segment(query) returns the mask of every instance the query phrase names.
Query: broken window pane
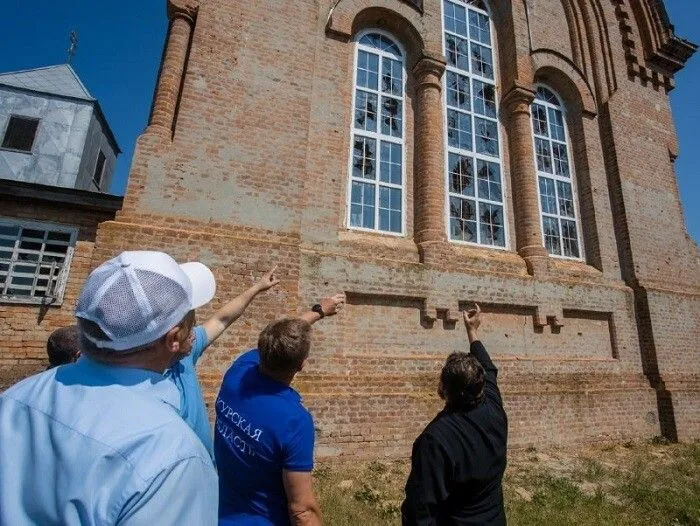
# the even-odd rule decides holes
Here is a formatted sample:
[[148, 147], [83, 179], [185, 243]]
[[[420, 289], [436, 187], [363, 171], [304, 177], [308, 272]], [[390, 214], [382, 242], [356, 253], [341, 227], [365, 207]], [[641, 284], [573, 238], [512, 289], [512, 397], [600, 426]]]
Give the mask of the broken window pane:
[[476, 149], [477, 153], [482, 153], [497, 157], [499, 156], [497, 122], [480, 118], [475, 118], [475, 127]]
[[497, 113], [496, 108], [496, 99], [495, 86], [474, 79], [474, 111], [479, 114], [487, 116], [487, 117], [496, 118]]
[[446, 55], [448, 60], [448, 64], [464, 71], [469, 71], [469, 61], [468, 40], [449, 34], [445, 34], [445, 39]]
[[448, 110], [448, 142], [450, 146], [465, 150], [472, 150], [471, 118], [470, 115], [454, 110]]
[[362, 130], [376, 132], [377, 128], [377, 95], [375, 94], [366, 92], [358, 89], [356, 93], [355, 128]]
[[490, 49], [478, 44], [471, 42], [471, 61], [472, 71], [476, 74], [489, 79], [493, 79], [494, 72], [493, 71], [493, 67], [492, 54]]
[[360, 136], [356, 136], [354, 143], [353, 164], [353, 176], [361, 178], [372, 179], [376, 177], [375, 171], [376, 165], [376, 140], [369, 138]]
[[535, 134], [543, 136], [548, 138], [547, 113], [545, 107], [538, 104], [533, 104], [532, 108], [532, 112], [533, 128]]
[[453, 153], [449, 153], [449, 167], [450, 189], [451, 192], [470, 196], [474, 196], [474, 188], [473, 167], [471, 158]]
[[545, 242], [545, 247], [550, 254], [557, 255], [561, 255], [560, 243], [559, 226], [557, 218], [543, 217], [543, 231]]
[[496, 163], [485, 161], [481, 159], [477, 159], [477, 170], [479, 197], [493, 201], [502, 202], [502, 192], [500, 172], [500, 166]]
[[402, 137], [402, 104], [400, 100], [392, 97], [382, 97], [381, 124], [381, 130], [382, 134], [394, 137]]
[[447, 71], [447, 104], [452, 107], [468, 111], [471, 109], [470, 104], [470, 95], [469, 78], [451, 71]]
[[402, 96], [403, 92], [403, 70], [401, 62], [384, 56], [382, 66], [382, 91], [393, 95]]
[[553, 173], [550, 146], [550, 142], [547, 140], [536, 138], [535, 140], [537, 164], [538, 171], [549, 173]]
[[496, 246], [505, 246], [505, 241], [503, 217], [503, 210], [502, 206], [484, 203], [480, 203], [480, 225], [481, 243]]

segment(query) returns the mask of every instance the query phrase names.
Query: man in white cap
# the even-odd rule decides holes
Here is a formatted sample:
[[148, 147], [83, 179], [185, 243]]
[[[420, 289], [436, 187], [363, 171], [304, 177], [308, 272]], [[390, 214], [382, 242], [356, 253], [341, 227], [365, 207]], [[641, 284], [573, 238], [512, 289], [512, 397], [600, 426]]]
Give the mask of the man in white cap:
[[215, 278], [209, 269], [200, 263], [178, 264], [164, 252], [125, 252], [97, 268], [87, 279], [76, 309], [81, 338], [82, 356], [76, 363], [53, 369], [19, 382], [0, 396], [0, 524], [24, 525], [37, 524], [126, 525], [157, 524], [216, 525], [218, 496], [216, 471], [203, 444], [179, 415], [180, 398], [176, 385], [162, 373], [191, 352], [194, 309], [210, 302], [215, 292]]

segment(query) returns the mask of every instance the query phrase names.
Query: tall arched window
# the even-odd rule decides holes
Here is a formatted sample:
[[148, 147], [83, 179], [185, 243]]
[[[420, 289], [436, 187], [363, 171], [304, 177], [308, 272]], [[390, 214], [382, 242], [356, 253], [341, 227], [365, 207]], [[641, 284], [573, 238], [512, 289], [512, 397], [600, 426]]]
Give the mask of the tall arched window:
[[444, 48], [448, 63], [445, 78], [445, 103], [447, 134], [447, 185], [449, 205], [449, 240], [499, 247], [506, 247], [506, 227], [500, 154], [494, 52], [490, 18], [483, 1], [475, 0], [444, 0]]
[[548, 88], [539, 85], [532, 107], [532, 120], [542, 223], [543, 238], [545, 246], [551, 255], [577, 259], [582, 257], [580, 237], [580, 229], [577, 218], [576, 194], [569, 154], [569, 143], [564, 108], [559, 98]]
[[405, 77], [403, 53], [396, 43], [383, 33], [375, 31], [358, 35], [356, 49], [356, 71], [354, 85], [353, 121], [349, 185], [349, 227], [398, 234], [403, 234], [405, 230], [404, 119], [404, 105]]

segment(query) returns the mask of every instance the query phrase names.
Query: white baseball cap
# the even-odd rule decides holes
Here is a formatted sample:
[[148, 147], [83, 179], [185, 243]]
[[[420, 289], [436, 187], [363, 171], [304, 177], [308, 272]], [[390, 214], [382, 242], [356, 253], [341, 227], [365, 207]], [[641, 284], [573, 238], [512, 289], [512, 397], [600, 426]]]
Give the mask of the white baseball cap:
[[90, 274], [81, 293], [76, 309], [76, 317], [95, 323], [109, 339], [100, 339], [82, 331], [83, 336], [103, 350], [122, 351], [141, 347], [157, 340], [178, 324], [189, 312], [209, 302], [214, 296], [216, 288], [215, 279], [210, 269], [201, 263], [195, 262], [179, 264], [167, 253], [151, 251], [127, 251], [101, 265]]

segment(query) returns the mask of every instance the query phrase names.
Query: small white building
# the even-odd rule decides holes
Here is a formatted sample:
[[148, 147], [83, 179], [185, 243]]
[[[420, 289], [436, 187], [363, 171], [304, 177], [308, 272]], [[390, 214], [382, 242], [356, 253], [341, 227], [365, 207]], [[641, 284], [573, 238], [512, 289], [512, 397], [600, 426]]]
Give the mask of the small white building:
[[98, 192], [109, 193], [117, 156], [121, 152], [97, 101], [84, 86], [70, 65], [59, 65], [0, 74], [0, 179]]

